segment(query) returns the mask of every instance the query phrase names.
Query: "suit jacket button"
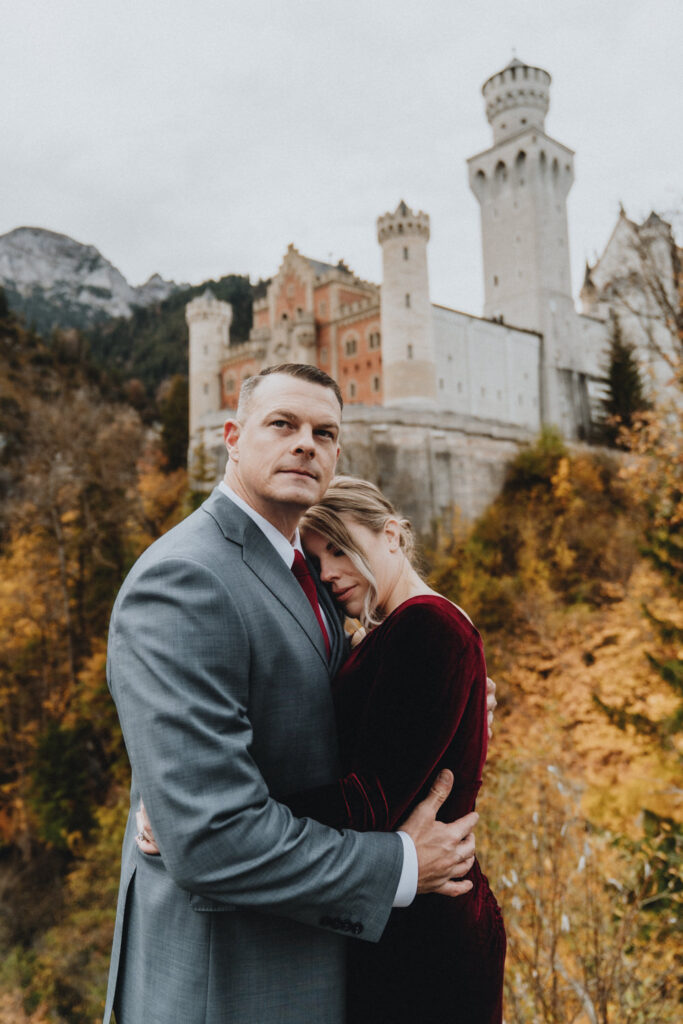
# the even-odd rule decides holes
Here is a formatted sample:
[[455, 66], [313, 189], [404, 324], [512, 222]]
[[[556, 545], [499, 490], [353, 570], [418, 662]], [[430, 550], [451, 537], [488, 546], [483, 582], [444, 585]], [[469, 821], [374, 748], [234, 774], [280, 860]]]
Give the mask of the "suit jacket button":
[[360, 935], [363, 931], [363, 926], [361, 922], [354, 922], [351, 928], [353, 935]]
[[334, 929], [341, 930], [342, 926], [341, 918], [337, 917], [333, 917], [330, 922], [330, 926]]

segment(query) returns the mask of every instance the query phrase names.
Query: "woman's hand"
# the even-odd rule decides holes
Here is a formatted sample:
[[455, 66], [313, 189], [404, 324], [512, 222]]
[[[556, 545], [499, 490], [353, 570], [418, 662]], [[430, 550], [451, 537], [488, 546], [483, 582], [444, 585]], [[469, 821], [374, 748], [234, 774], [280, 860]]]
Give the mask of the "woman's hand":
[[156, 843], [153, 831], [144, 804], [141, 799], [138, 811], [136, 813], [136, 822], [138, 830], [135, 840], [140, 850], [147, 855], [160, 855], [160, 850]]

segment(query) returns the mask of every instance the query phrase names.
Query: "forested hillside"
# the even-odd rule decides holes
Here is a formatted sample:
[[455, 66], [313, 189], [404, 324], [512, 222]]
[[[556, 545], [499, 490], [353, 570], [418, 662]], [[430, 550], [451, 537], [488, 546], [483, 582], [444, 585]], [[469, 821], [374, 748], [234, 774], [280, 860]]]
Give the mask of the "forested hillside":
[[231, 344], [247, 341], [251, 327], [253, 298], [262, 291], [263, 285], [251, 285], [248, 278], [230, 275], [174, 294], [160, 304], [134, 310], [132, 318], [120, 318], [98, 326], [87, 334], [92, 358], [109, 371], [118, 373], [123, 380], [137, 380], [141, 382], [147, 395], [154, 395], [156, 389], [163, 380], [177, 374], [188, 375], [188, 331], [185, 319], [185, 308], [188, 302], [209, 287], [217, 298], [230, 303], [234, 309], [230, 333]]
[[[557, 437], [547, 433], [512, 464], [503, 493], [475, 525], [443, 528], [425, 547], [433, 584], [467, 609], [483, 633], [491, 674], [497, 679], [500, 704], [481, 797], [480, 858], [504, 909], [509, 939], [506, 1006], [507, 1024], [650, 1024], [680, 1020], [681, 841], [681, 734], [683, 698], [682, 426], [680, 409], [646, 411], [621, 441], [631, 452], [618, 460], [595, 450], [568, 451]], [[107, 618], [120, 581], [138, 554], [193, 507], [184, 471], [170, 457], [180, 384], [178, 377], [159, 399], [168, 416], [151, 430], [122, 388], [97, 368], [78, 334], [57, 335], [48, 343], [34, 336], [0, 306], [0, 928], [0, 1020], [9, 1024], [91, 1024], [101, 1013], [114, 917], [121, 835], [128, 808], [128, 765], [104, 676]]]

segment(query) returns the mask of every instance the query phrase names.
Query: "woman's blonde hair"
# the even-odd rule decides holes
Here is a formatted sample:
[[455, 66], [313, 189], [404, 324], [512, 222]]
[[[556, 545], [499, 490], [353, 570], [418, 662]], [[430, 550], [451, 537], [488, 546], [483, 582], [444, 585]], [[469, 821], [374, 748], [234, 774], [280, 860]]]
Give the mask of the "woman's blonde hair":
[[362, 479], [343, 475], [334, 478], [322, 499], [304, 513], [299, 525], [302, 533], [308, 530], [317, 532], [348, 556], [355, 567], [370, 584], [365, 599], [361, 619], [364, 626], [371, 627], [382, 621], [377, 614], [377, 583], [364, 550], [354, 541], [341, 517], [346, 514], [359, 524], [380, 535], [389, 519], [396, 519], [400, 528], [400, 546], [409, 561], [413, 563], [415, 545], [413, 532], [409, 520], [401, 517], [392, 504], [373, 483]]

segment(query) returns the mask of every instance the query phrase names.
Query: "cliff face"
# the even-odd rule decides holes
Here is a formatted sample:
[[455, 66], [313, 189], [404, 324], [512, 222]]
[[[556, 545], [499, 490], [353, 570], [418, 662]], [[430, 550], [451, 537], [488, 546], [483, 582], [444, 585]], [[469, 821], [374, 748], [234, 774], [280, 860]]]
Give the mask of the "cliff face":
[[129, 317], [136, 306], [146, 306], [166, 299], [178, 286], [155, 274], [141, 287], [132, 287], [124, 277], [94, 246], [82, 244], [66, 236], [40, 228], [20, 227], [0, 237], [0, 284], [5, 290], [10, 308], [24, 315], [28, 323], [42, 333], [48, 333], [54, 327], [86, 328], [99, 321], [115, 317]]

